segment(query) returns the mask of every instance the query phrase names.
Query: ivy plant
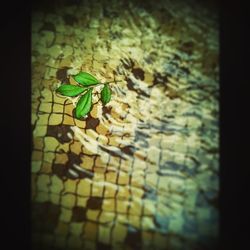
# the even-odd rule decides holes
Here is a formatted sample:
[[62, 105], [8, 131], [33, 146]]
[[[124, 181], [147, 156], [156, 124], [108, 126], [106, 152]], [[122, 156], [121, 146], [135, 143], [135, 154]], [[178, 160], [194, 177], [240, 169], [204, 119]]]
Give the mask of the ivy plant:
[[111, 100], [111, 97], [112, 93], [110, 88], [109, 83], [116, 82], [114, 81], [102, 83], [92, 75], [86, 72], [81, 72], [73, 76], [73, 78], [78, 84], [79, 85], [63, 84], [58, 88], [57, 87], [56, 92], [64, 96], [73, 97], [80, 96], [80, 97], [77, 103], [75, 111], [76, 118], [80, 119], [81, 118], [87, 115], [90, 111], [92, 107], [92, 94], [93, 88], [100, 85], [104, 85], [101, 91], [101, 100], [104, 106], [105, 105]]

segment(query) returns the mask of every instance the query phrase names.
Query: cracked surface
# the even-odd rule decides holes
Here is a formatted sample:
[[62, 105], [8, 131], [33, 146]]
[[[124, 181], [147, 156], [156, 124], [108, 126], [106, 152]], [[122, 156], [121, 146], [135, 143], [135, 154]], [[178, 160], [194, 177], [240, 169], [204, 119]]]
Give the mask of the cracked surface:
[[[212, 7], [199, 4], [194, 1], [161, 1], [157, 4], [147, 1], [128, 2], [124, 1], [71, 1], [65, 4], [61, 0], [46, 9], [38, 8], [33, 12], [32, 23], [32, 116], [33, 138], [32, 169], [32, 243], [35, 249], [128, 249], [214, 249], [214, 244], [218, 231], [218, 159], [219, 155], [218, 140], [218, 28], [216, 12]], [[88, 71], [102, 81], [122, 80], [124, 81], [110, 84], [112, 89], [112, 101], [104, 107], [99, 100], [100, 86], [93, 91], [93, 107], [88, 117], [83, 119], [75, 119], [74, 114], [75, 99], [58, 96], [54, 90], [62, 83], [76, 84], [71, 76], [80, 71]]]

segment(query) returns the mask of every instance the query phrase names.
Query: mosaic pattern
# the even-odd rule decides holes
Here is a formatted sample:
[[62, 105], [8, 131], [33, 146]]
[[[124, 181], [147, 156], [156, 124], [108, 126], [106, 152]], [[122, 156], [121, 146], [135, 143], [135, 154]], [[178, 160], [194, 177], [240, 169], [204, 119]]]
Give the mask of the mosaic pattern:
[[[34, 249], [151, 249], [214, 249], [213, 245], [218, 233], [218, 97], [219, 93], [218, 76], [218, 49], [217, 16], [210, 7], [203, 6], [193, 1], [163, 1], [156, 4], [145, 1], [141, 2], [113, 1], [72, 1], [65, 5], [60, 1], [56, 4], [52, 4], [47, 10], [37, 9], [33, 12], [32, 23], [32, 117], [33, 139], [32, 168], [32, 243]], [[62, 83], [76, 84], [71, 76], [80, 71], [87, 71], [103, 81], [122, 80], [122, 82], [110, 84], [113, 92], [111, 102], [105, 106], [99, 101], [98, 90], [94, 91], [94, 104], [89, 116], [83, 119], [75, 119], [74, 112], [76, 99], [60, 97], [54, 90]]]

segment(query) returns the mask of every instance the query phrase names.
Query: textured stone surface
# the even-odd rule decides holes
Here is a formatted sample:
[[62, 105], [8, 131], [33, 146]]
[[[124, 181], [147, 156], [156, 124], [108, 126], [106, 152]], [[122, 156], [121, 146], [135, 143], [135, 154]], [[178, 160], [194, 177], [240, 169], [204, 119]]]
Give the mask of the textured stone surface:
[[[32, 177], [32, 201], [33, 247], [39, 246], [43, 249], [95, 249], [136, 249], [214, 249], [214, 243], [218, 235], [218, 171], [219, 167], [218, 122], [218, 98], [219, 94], [218, 75], [218, 30], [217, 9], [211, 5], [206, 5], [193, 0], [185, 1], [131, 1], [74, 1], [51, 3], [48, 9], [38, 8], [32, 14], [32, 121], [33, 130]], [[62, 82], [76, 84], [70, 75], [86, 70], [102, 81], [123, 80], [109, 85], [112, 89], [112, 98], [110, 103], [104, 108], [96, 96], [92, 110], [87, 118], [79, 120], [74, 117], [74, 99], [58, 96], [54, 91]]]

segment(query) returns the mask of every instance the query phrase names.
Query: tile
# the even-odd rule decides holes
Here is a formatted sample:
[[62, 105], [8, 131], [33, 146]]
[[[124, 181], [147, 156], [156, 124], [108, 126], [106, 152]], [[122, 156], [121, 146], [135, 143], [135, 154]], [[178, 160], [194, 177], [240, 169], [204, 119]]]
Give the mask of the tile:
[[67, 100], [66, 101], [65, 96], [59, 96], [58, 94], [54, 93], [53, 95], [54, 101], [54, 105], [55, 103], [58, 104], [64, 105], [64, 104]]
[[85, 128], [86, 126], [86, 121], [82, 121], [77, 119], [75, 119], [76, 126], [78, 126], [80, 128]]
[[65, 144], [59, 144], [59, 145], [57, 149], [58, 152], [63, 152], [67, 153], [69, 150], [69, 145], [71, 144], [67, 143], [63, 143]]
[[136, 228], [136, 229], [140, 229], [141, 227], [141, 217], [137, 215], [133, 215], [129, 213], [128, 218], [129, 220], [129, 224]]
[[71, 221], [72, 215], [72, 210], [67, 209], [65, 208], [61, 208], [61, 213], [59, 219], [61, 222], [69, 223]]
[[98, 210], [88, 209], [86, 215], [87, 215], [87, 219], [93, 221], [97, 221], [97, 219], [99, 215], [100, 211]]
[[38, 137], [33, 137], [33, 139], [34, 149], [38, 150], [42, 150], [44, 143], [42, 138]]
[[181, 233], [182, 231], [183, 224], [184, 220], [182, 218], [179, 218], [175, 219], [171, 219], [169, 225], [169, 231], [176, 233]]
[[123, 243], [127, 234], [127, 227], [119, 223], [116, 223], [113, 230], [112, 231], [112, 241], [114, 242], [118, 242]]
[[142, 207], [141, 200], [139, 199], [135, 199], [137, 200], [132, 200], [130, 203], [129, 214], [134, 215], [138, 215], [138, 216], [142, 215]]
[[85, 225], [84, 229], [83, 238], [86, 240], [90, 240], [95, 241], [97, 236], [98, 227], [96, 223], [90, 222], [86, 222]]
[[119, 147], [120, 143], [118, 140], [119, 139], [115, 136], [111, 136], [113, 137], [109, 137], [109, 145], [116, 147]]
[[81, 223], [77, 222], [79, 223], [73, 222], [72, 221], [69, 225], [69, 231], [72, 235], [76, 236], [80, 236], [82, 234], [83, 230], [84, 223]]
[[120, 171], [119, 175], [118, 182], [120, 185], [128, 185], [129, 183], [129, 175], [127, 173]]
[[108, 131], [108, 130], [107, 126], [103, 125], [104, 124], [99, 124], [96, 128], [97, 133], [102, 135], [106, 135]]
[[144, 215], [149, 216], [154, 216], [156, 212], [156, 206], [155, 202], [152, 202], [154, 201], [148, 199], [144, 199], [143, 202], [143, 207]]
[[49, 90], [45, 88], [41, 91], [42, 98], [43, 96], [43, 101], [46, 102], [52, 102], [52, 92]]
[[56, 194], [51, 193], [49, 194], [50, 200], [50, 201], [52, 204], [59, 205], [60, 203], [60, 196]]
[[52, 125], [57, 125], [62, 124], [63, 115], [62, 114], [58, 114], [52, 113], [49, 118], [49, 122], [45, 123], [47, 124]]
[[69, 230], [69, 224], [65, 222], [59, 221], [55, 230], [55, 234], [57, 235], [66, 236], [68, 234]]
[[67, 160], [68, 162], [68, 157], [66, 153], [61, 153], [59, 154], [55, 154], [55, 159], [54, 164], [66, 164]]
[[137, 199], [141, 199], [144, 194], [145, 191], [141, 189], [133, 187], [130, 188], [133, 198], [134, 197]]
[[164, 176], [162, 176], [158, 178], [159, 181], [158, 186], [158, 190], [162, 191], [163, 192], [169, 192], [170, 188], [169, 181], [170, 178], [166, 176], [166, 177]]
[[90, 190], [92, 185], [91, 181], [90, 181], [87, 179], [81, 179], [79, 183], [78, 182], [77, 190], [77, 194], [81, 195], [82, 196], [87, 196], [87, 198], [90, 194]]
[[108, 183], [109, 184], [105, 184], [105, 188], [104, 197], [108, 198], [112, 198], [114, 197], [116, 193], [118, 188], [117, 187], [116, 185]]
[[153, 219], [153, 217], [148, 217], [144, 216], [142, 219], [142, 226], [143, 230], [155, 230], [155, 225]]
[[[37, 124], [33, 132], [33, 136], [36, 137], [44, 137], [46, 135], [47, 131], [47, 126], [43, 125], [41, 125]], [[47, 124], [46, 122], [45, 124]]]
[[154, 164], [158, 164], [159, 163], [160, 155], [160, 149], [156, 147], [152, 146], [148, 149], [147, 155], [147, 159]]
[[49, 120], [49, 114], [39, 114], [38, 117], [37, 124], [38, 126], [47, 125]]
[[40, 191], [48, 192], [49, 188], [48, 185], [49, 187], [50, 181], [50, 176], [48, 175], [42, 174], [38, 176], [37, 181], [37, 189]]
[[105, 226], [101, 225], [98, 228], [98, 240], [103, 243], [108, 245], [110, 244], [111, 228], [109, 226]]
[[104, 172], [106, 170], [98, 172], [96, 168], [95, 168], [93, 181], [99, 182], [103, 182], [105, 177]]
[[78, 207], [86, 207], [88, 199], [90, 198], [87, 197], [85, 198], [77, 196], [76, 199], [77, 199], [77, 203], [76, 203]]
[[47, 162], [43, 162], [41, 167], [40, 172], [42, 174], [48, 174], [52, 173], [52, 168], [51, 164]]
[[104, 183], [97, 182], [93, 182], [92, 189], [92, 196], [97, 197], [103, 197], [104, 187]]
[[64, 114], [63, 119], [63, 124], [66, 125], [71, 125], [71, 126], [75, 125], [74, 118], [73, 117], [66, 114]]
[[136, 176], [132, 174], [131, 183], [132, 186], [139, 188], [143, 188], [144, 186], [144, 176]]
[[64, 107], [64, 105], [58, 104], [54, 104], [53, 107], [53, 113], [63, 113]]
[[116, 184], [116, 180], [118, 176], [119, 175], [115, 172], [109, 172], [107, 173], [106, 174], [106, 181], [112, 183]]
[[60, 178], [55, 175], [54, 174], [51, 178], [52, 185], [51, 183], [50, 187], [50, 191], [53, 193], [58, 194], [62, 191], [64, 187], [63, 182]]
[[56, 138], [48, 136], [44, 138], [44, 150], [47, 151], [55, 151], [56, 147], [60, 144], [59, 143]]
[[127, 214], [118, 214], [116, 220], [118, 222], [124, 225], [127, 225], [128, 221], [128, 218]]
[[103, 202], [102, 206], [102, 210], [108, 212], [115, 212], [115, 203], [114, 199], [104, 199]]
[[[101, 134], [99, 134], [98, 139], [98, 140], [101, 144], [102, 145], [107, 145], [108, 141], [108, 138], [105, 136]], [[107, 153], [105, 154], [104, 152], [102, 156], [101, 154], [102, 159], [106, 164], [107, 162], [106, 160], [105, 162], [103, 155], [107, 155]], [[106, 156], [105, 158], [107, 158]]]
[[128, 211], [129, 202], [125, 200], [116, 200], [116, 212], [119, 213], [127, 213]]
[[117, 195], [116, 197], [120, 199], [120, 198], [125, 199], [129, 199], [131, 195], [130, 192], [130, 187], [128, 186], [119, 186], [118, 190]]
[[[31, 123], [33, 126], [36, 122], [38, 118], [37, 114], [32, 113], [31, 118]], [[33, 109], [35, 105], [33, 103], [32, 105], [32, 111], [33, 113]], [[34, 110], [34, 112], [35, 112], [35, 111]]]
[[141, 170], [145, 170], [147, 168], [147, 164], [144, 160], [140, 160], [142, 159], [136, 157], [134, 160], [134, 166], [133, 164], [134, 168], [134, 169]]
[[104, 167], [106, 165], [102, 160], [101, 156], [98, 156], [95, 161], [95, 166], [100, 167]]
[[43, 160], [44, 158], [44, 162], [45, 161], [48, 163], [53, 163], [53, 161], [55, 158], [55, 153], [49, 152], [45, 152], [44, 155]]
[[40, 171], [42, 162], [40, 161], [32, 161], [31, 166], [31, 171], [32, 173], [36, 173]]
[[93, 118], [99, 118], [101, 115], [101, 111], [100, 107], [102, 107], [98, 104], [95, 104], [95, 106], [94, 104], [90, 113]]
[[39, 111], [45, 112], [46, 113], [50, 113], [52, 110], [52, 104], [50, 103], [41, 103], [41, 105], [39, 107]]
[[71, 209], [72, 208], [75, 206], [76, 196], [72, 194], [67, 194], [69, 193], [65, 194], [61, 197], [61, 203], [63, 207]]
[[49, 201], [49, 194], [46, 192], [41, 191], [37, 193], [35, 197], [35, 200], [38, 202], [45, 202]]
[[64, 183], [64, 192], [67, 193], [67, 192], [71, 193], [75, 193], [76, 189], [76, 182], [79, 180], [75, 180], [67, 179]]
[[70, 144], [70, 147], [71, 151], [77, 154], [79, 154], [80, 151], [81, 153], [81, 148], [83, 147], [82, 143], [79, 141], [74, 141], [74, 142]]
[[102, 223], [112, 223], [114, 221], [116, 214], [113, 212], [107, 212], [102, 210], [99, 217], [99, 222]]
[[81, 165], [84, 169], [87, 169], [92, 170], [94, 163], [93, 158], [85, 155], [83, 156], [85, 157], [81, 157], [82, 162]]

